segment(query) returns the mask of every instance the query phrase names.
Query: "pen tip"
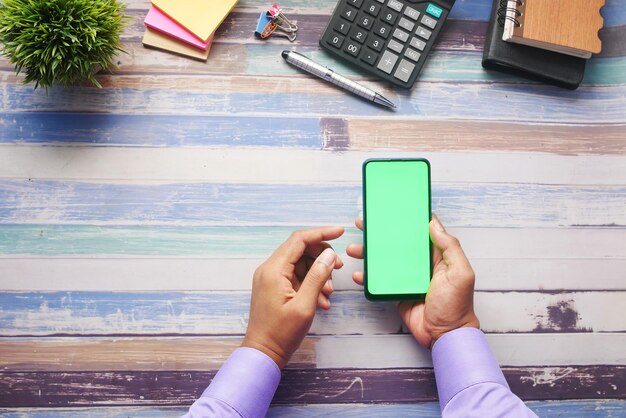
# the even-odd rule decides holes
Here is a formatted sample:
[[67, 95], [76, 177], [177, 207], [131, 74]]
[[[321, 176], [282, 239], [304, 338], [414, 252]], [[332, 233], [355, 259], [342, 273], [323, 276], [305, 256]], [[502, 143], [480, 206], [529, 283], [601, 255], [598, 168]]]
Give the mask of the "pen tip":
[[285, 58], [286, 59], [289, 53], [289, 51], [285, 50], [283, 50], [281, 54], [283, 58]]

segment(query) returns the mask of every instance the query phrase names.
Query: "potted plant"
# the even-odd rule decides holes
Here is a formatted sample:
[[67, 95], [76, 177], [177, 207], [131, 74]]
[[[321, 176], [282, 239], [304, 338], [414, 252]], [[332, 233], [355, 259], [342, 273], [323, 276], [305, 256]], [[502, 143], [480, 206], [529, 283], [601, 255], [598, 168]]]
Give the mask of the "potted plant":
[[54, 84], [67, 86], [86, 79], [96, 86], [101, 87], [95, 77], [96, 71], [114, 66], [114, 57], [118, 51], [123, 51], [120, 44], [120, 34], [125, 24], [124, 5], [115, 0], [0, 0], [0, 41], [2, 52], [16, 68], [16, 73], [25, 72], [24, 83], [35, 82], [35, 89], [39, 86], [46, 88]]

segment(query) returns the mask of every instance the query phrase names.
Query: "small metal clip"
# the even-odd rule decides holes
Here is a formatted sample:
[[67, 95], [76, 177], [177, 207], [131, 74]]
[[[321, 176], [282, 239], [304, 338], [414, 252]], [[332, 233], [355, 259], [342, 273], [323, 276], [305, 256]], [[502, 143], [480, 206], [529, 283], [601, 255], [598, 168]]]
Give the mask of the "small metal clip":
[[276, 20], [278, 25], [284, 28], [286, 32], [297, 32], [298, 28], [297, 24], [288, 19], [282, 11], [277, 4], [273, 4], [271, 8], [269, 9], [268, 13]]

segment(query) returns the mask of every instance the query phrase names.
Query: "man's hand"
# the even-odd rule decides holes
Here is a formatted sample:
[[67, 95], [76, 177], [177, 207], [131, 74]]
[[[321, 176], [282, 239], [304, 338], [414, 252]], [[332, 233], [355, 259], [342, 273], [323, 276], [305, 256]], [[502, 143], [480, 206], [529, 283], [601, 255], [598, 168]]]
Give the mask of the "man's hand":
[[[437, 217], [434, 214], [430, 225], [430, 231], [431, 239], [434, 245], [433, 254], [433, 277], [425, 301], [417, 302], [406, 301], [395, 303], [404, 322], [420, 344], [430, 349], [435, 341], [446, 332], [463, 327], [472, 327], [479, 328], [480, 324], [473, 310], [473, 296], [475, 276], [472, 268], [462, 249], [458, 240], [454, 237], [448, 234]], [[350, 244], [347, 249], [347, 254], [355, 258], [363, 259], [363, 244]], [[364, 274], [361, 270], [353, 273], [353, 280], [359, 284], [363, 284]], [[356, 219], [356, 226], [363, 231], [363, 223], [361, 219]]]
[[329, 297], [333, 290], [331, 276], [333, 269], [339, 269], [344, 265], [326, 241], [336, 239], [344, 233], [344, 227], [322, 227], [295, 232], [262, 264], [255, 271], [253, 280], [252, 295], [248, 328], [242, 346], [254, 348], [264, 353], [274, 360], [281, 369], [285, 366], [306, 335], [312, 323], [317, 305], [324, 309], [330, 309]]

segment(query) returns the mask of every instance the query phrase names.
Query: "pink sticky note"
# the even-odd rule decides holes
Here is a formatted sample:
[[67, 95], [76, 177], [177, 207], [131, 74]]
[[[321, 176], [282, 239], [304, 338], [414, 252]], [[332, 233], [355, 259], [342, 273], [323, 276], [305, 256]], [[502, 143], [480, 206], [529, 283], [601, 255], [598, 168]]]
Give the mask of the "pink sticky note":
[[205, 51], [209, 49], [212, 41], [212, 36], [205, 43], [182, 26], [173, 20], [153, 5], [152, 4], [143, 24], [152, 29], [163, 33]]

